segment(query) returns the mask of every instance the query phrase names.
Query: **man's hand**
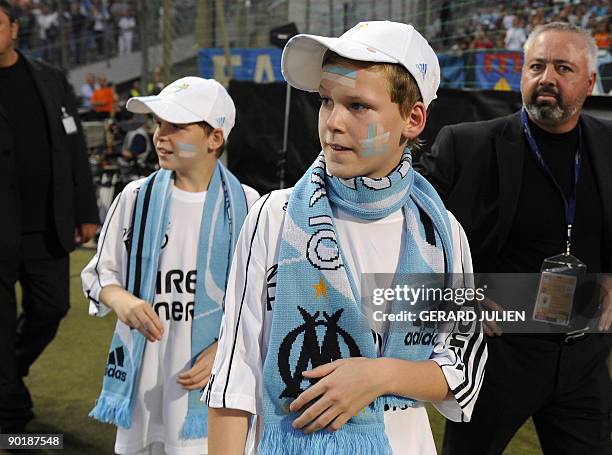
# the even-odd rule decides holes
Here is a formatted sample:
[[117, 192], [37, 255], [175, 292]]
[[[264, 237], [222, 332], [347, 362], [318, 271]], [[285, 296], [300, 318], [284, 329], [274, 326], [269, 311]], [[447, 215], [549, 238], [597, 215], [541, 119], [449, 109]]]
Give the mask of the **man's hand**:
[[85, 223], [77, 227], [75, 234], [75, 243], [80, 244], [86, 243], [92, 239], [96, 233], [99, 224]]
[[207, 348], [198, 356], [194, 365], [191, 369], [179, 375], [178, 376], [177, 382], [182, 385], [185, 390], [195, 390], [202, 389], [208, 382], [217, 350], [218, 342], [215, 342]]
[[[486, 335], [491, 336], [499, 336], [503, 334], [503, 331], [495, 321], [483, 321], [483, 327]], [[504, 308], [492, 300], [485, 297], [480, 303], [480, 311], [496, 311], [503, 312]]]
[[299, 395], [290, 405], [290, 409], [293, 413], [305, 408], [303, 413], [293, 423], [293, 427], [297, 429], [303, 429], [305, 433], [311, 433], [325, 428], [331, 431], [335, 431], [342, 427], [348, 420], [355, 416], [378, 397], [384, 394], [383, 376], [377, 371], [377, 359], [354, 357], [334, 361], [303, 373], [304, 378], [321, 378], [318, 382]]
[[598, 325], [598, 331], [605, 332], [609, 331], [612, 325], [612, 289], [608, 289], [604, 288], [602, 291], [601, 304], [601, 310], [602, 310]]

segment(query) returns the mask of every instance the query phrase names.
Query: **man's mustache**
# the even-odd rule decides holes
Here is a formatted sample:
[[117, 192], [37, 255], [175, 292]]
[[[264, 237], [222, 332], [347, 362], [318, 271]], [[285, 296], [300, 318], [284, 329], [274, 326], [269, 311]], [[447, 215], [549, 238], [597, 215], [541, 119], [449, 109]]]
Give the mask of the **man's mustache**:
[[560, 101], [560, 97], [558, 91], [554, 89], [550, 88], [538, 88], [534, 93], [532, 97], [532, 102], [536, 102], [537, 101], [537, 97], [543, 95], [548, 95], [553, 96], [556, 100], [558, 102]]

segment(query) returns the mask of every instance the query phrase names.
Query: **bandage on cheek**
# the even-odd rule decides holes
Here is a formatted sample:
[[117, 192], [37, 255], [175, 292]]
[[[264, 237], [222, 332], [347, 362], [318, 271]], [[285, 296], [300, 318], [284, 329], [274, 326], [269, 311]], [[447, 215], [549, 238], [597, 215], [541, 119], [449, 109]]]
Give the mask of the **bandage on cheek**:
[[325, 66], [323, 69], [322, 78], [336, 82], [342, 85], [350, 87], [355, 88], [356, 84], [357, 75], [357, 71], [349, 69], [343, 67], [329, 66]]
[[196, 156], [198, 152], [198, 148], [196, 145], [192, 144], [182, 143], [178, 143], [178, 155], [182, 157], [189, 158], [195, 157]]
[[361, 156], [367, 157], [387, 153], [389, 149], [389, 141], [390, 133], [384, 131], [384, 127], [375, 123], [370, 123], [368, 126], [368, 134], [367, 138], [360, 141], [362, 148]]

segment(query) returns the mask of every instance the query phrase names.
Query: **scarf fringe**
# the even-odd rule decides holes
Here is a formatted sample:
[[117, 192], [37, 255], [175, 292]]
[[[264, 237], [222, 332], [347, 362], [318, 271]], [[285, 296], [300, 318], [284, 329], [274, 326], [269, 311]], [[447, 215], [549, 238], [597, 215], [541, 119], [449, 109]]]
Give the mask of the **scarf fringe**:
[[105, 423], [109, 423], [128, 429], [131, 427], [131, 413], [129, 400], [124, 397], [111, 397], [103, 394], [97, 401], [95, 406], [88, 415], [97, 420]]
[[264, 426], [264, 431], [257, 452], [261, 455], [301, 455], [306, 454], [311, 455], [324, 454], [345, 455], [392, 455], [392, 451], [382, 423], [374, 426], [347, 424], [338, 431], [334, 432], [323, 430], [310, 434], [306, 434], [301, 431], [293, 429], [290, 423], [283, 422], [279, 424], [268, 424]]
[[182, 428], [181, 439], [199, 439], [207, 436], [207, 414], [206, 409], [200, 409], [193, 411], [189, 410]]

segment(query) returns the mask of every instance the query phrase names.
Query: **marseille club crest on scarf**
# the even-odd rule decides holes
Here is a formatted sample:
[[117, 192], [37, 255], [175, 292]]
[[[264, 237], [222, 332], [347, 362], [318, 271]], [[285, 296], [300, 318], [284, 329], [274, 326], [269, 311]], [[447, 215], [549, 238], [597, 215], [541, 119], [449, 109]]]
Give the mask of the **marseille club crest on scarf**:
[[[321, 431], [307, 435], [291, 426], [297, 415], [289, 412], [289, 404], [313, 383], [302, 377], [302, 372], [341, 358], [360, 356], [374, 358], [378, 355], [372, 332], [362, 311], [360, 293], [340, 247], [330, 203], [356, 217], [366, 219], [381, 219], [400, 209], [405, 214], [405, 248], [400, 254], [398, 273], [444, 273], [452, 262], [450, 223], [445, 209], [435, 190], [412, 168], [410, 152], [405, 152], [398, 167], [386, 177], [378, 179], [364, 178], [340, 179], [327, 174], [323, 152], [296, 185], [289, 199], [280, 245], [278, 275], [269, 347], [264, 364], [264, 429], [258, 454], [392, 454], [384, 429], [383, 410], [389, 406], [413, 406], [414, 400], [397, 396], [384, 396], [377, 399], [336, 432]], [[383, 356], [411, 360], [425, 360], [431, 356], [433, 345], [405, 344], [403, 333], [390, 329], [383, 352]], [[424, 221], [435, 231], [435, 242], [428, 238]]]
[[[237, 239], [248, 209], [243, 189], [239, 181], [218, 162], [211, 178], [204, 204], [199, 236], [196, 268], [197, 272], [194, 311], [191, 332], [191, 367], [202, 351], [217, 340], [222, 314], [222, 305], [231, 260]], [[172, 171], [160, 170], [147, 178], [138, 193], [134, 209], [132, 227], [133, 234], [129, 253], [126, 289], [138, 297], [148, 302], [153, 302], [161, 247], [167, 229], [171, 198]], [[131, 427], [131, 413], [135, 387], [142, 361], [146, 339], [137, 331], [118, 321], [111, 343], [101, 394], [89, 416], [126, 428]], [[180, 436], [185, 439], [194, 439], [207, 436], [207, 408], [199, 399], [200, 391], [195, 390], [188, 392], [188, 413]]]

